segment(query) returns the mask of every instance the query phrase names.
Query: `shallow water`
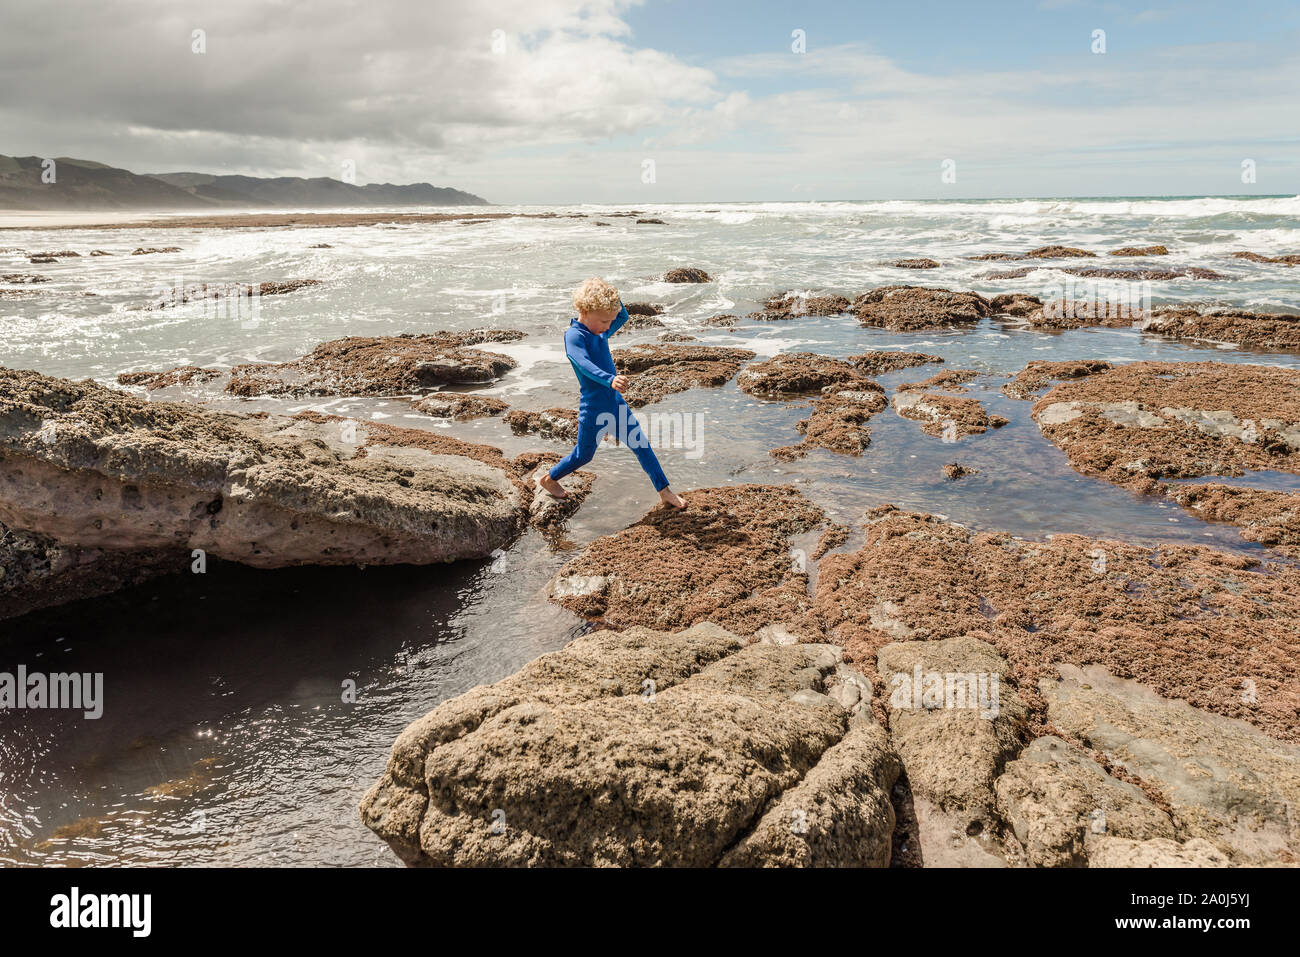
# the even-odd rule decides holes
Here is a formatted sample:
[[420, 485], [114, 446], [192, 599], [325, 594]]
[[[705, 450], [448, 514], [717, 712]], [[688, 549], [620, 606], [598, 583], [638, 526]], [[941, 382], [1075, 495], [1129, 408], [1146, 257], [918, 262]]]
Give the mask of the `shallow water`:
[[[521, 366], [487, 391], [527, 409], [573, 404], [575, 389], [557, 337], [567, 319], [566, 290], [587, 274], [602, 273], [621, 286], [625, 300], [664, 303], [664, 320], [712, 344], [744, 346], [766, 357], [786, 350], [845, 355], [879, 348], [939, 353], [947, 362], [880, 376], [885, 387], [926, 378], [939, 368], [977, 369], [968, 394], [1012, 421], [1003, 428], [948, 444], [888, 409], [871, 420], [872, 445], [860, 460], [818, 451], [795, 463], [777, 463], [767, 450], [795, 442], [805, 403], [756, 401], [731, 384], [672, 396], [640, 414], [683, 415], [700, 424], [698, 452], [663, 447], [660, 457], [678, 489], [742, 482], [796, 482], [837, 521], [853, 522], [866, 507], [887, 502], [1034, 539], [1065, 531], [1142, 543], [1204, 543], [1265, 556], [1229, 526], [1205, 523], [1161, 498], [1140, 496], [1076, 474], [1028, 418], [1031, 404], [1002, 396], [1000, 385], [1030, 359], [1207, 360], [1300, 366], [1297, 357], [1173, 341], [1128, 330], [1092, 329], [1045, 335], [1010, 321], [983, 321], [973, 329], [904, 335], [859, 327], [850, 316], [742, 324], [735, 332], [699, 326], [717, 312], [748, 313], [770, 292], [790, 288], [854, 292], [887, 282], [1039, 293], [1059, 272], [993, 283], [975, 278], [1002, 266], [953, 257], [1061, 243], [1097, 249], [1164, 242], [1172, 253], [1151, 263], [1210, 266], [1234, 279], [1151, 283], [1155, 302], [1210, 300], [1258, 308], [1300, 309], [1295, 271], [1229, 259], [1231, 251], [1292, 252], [1300, 248], [1300, 200], [1185, 200], [637, 206], [669, 226], [638, 226], [588, 206], [589, 218], [329, 229], [0, 231], [0, 247], [128, 253], [137, 246], [182, 246], [179, 255], [84, 257], [33, 267], [15, 253], [0, 253], [0, 272], [42, 272], [57, 296], [0, 303], [0, 363], [110, 382], [122, 371], [293, 358], [336, 336], [493, 327], [524, 329], [528, 339], [490, 348], [516, 357]], [[585, 624], [544, 599], [544, 584], [572, 551], [639, 518], [656, 499], [627, 450], [608, 448], [592, 464], [598, 483], [558, 548], [530, 532], [499, 559], [423, 568], [253, 570], [214, 562], [205, 574], [161, 579], [116, 595], [0, 623], [0, 669], [104, 672], [106, 713], [96, 722], [53, 711], [0, 712], [0, 863], [395, 864], [392, 854], [360, 824], [355, 805], [381, 772], [395, 735], [442, 700], [505, 675], [580, 633]], [[153, 394], [243, 409], [318, 409], [453, 434], [515, 452], [560, 445], [513, 434], [498, 419], [450, 424], [414, 414], [401, 400], [238, 401], [198, 386]], [[163, 285], [321, 277], [326, 285], [262, 300], [256, 325], [204, 314], [201, 308], [138, 311]], [[653, 278], [677, 264], [705, 267], [716, 283], [674, 287]], [[945, 268], [919, 273], [890, 268], [890, 259], [919, 254], [941, 260]], [[1261, 487], [1295, 489], [1296, 477], [1260, 473], [1240, 480]], [[980, 473], [948, 482], [940, 469], [955, 460]], [[341, 701], [346, 681], [356, 684], [356, 702]], [[1134, 261], [1106, 258], [1088, 264], [1122, 267]]]

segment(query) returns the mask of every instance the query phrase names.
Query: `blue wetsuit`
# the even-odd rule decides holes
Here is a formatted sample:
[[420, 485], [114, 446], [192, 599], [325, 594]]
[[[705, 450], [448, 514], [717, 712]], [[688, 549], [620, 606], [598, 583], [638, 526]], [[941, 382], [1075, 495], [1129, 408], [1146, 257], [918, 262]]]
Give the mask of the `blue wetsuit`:
[[590, 462], [603, 435], [611, 430], [620, 441], [634, 451], [642, 468], [650, 478], [657, 492], [670, 485], [653, 450], [622, 396], [610, 386], [617, 373], [607, 340], [630, 319], [626, 309], [620, 303], [620, 312], [607, 331], [599, 334], [591, 331], [576, 318], [572, 319], [564, 337], [566, 355], [577, 374], [580, 386], [579, 418], [577, 443], [573, 451], [550, 470], [550, 478], [558, 480]]

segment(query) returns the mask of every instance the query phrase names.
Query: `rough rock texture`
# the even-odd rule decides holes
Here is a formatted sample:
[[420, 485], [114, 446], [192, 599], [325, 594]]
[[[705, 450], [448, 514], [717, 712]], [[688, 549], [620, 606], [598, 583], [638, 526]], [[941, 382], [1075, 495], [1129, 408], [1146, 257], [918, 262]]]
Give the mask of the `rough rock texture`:
[[[1300, 801], [1300, 747], [1275, 740], [1250, 725], [1201, 711], [1182, 701], [1163, 699], [1136, 682], [1114, 678], [1101, 666], [1082, 669], [1062, 666], [1062, 680], [1045, 679], [1040, 683], [1051, 723], [1142, 778], [1155, 784], [1167, 801], [1177, 838], [1203, 838], [1236, 863], [1296, 862], [1300, 849], [1300, 824], [1294, 812]], [[1141, 837], [1121, 832], [1117, 837]]]
[[175, 287], [142, 307], [146, 310], [165, 309], [191, 302], [213, 299], [228, 300], [237, 300], [241, 297], [250, 298], [254, 296], [263, 297], [288, 293], [304, 288], [320, 285], [323, 281], [315, 279], [292, 279], [294, 280], [268, 281], [254, 284], [234, 283], [195, 284]]
[[1089, 267], [1087, 268], [1069, 268], [1061, 271], [1071, 275], [1087, 278], [1112, 279], [1131, 281], [1165, 280], [1183, 278], [1207, 280], [1223, 280], [1232, 278], [1207, 268], [1194, 267], [1157, 268], [1153, 267], [1121, 269]]
[[881, 726], [865, 718], [851, 718], [843, 739], [825, 751], [800, 783], [783, 793], [752, 830], [719, 863], [725, 867], [886, 867], [890, 864], [891, 837], [896, 821], [889, 794], [899, 774], [899, 763]]
[[1037, 296], [1021, 293], [998, 294], [989, 300], [991, 310], [994, 314], [1018, 317], [1027, 317], [1042, 311], [1043, 304]]
[[1117, 837], [1102, 837], [1097, 839], [1090, 852], [1088, 866], [1092, 868], [1215, 868], [1231, 866], [1229, 859], [1205, 839], [1194, 838], [1182, 844], [1172, 840], [1160, 838], [1140, 842]]
[[491, 397], [463, 393], [443, 392], [424, 397], [412, 403], [412, 408], [417, 411], [434, 417], [468, 420], [475, 418], [499, 416], [510, 407], [505, 401]]
[[503, 418], [515, 434], [528, 434], [535, 433], [544, 437], [566, 442], [576, 442], [578, 425], [578, 416], [576, 410], [557, 407], [541, 411], [529, 410], [511, 410]]
[[636, 408], [658, 401], [668, 395], [698, 387], [715, 387], [724, 384], [736, 375], [743, 363], [754, 358], [755, 354], [749, 350], [697, 345], [658, 345], [646, 344], [613, 351], [616, 367], [621, 373], [629, 375], [631, 382], [623, 395], [629, 406]]
[[796, 423], [796, 430], [804, 436], [798, 445], [774, 448], [770, 453], [777, 458], [788, 461], [802, 457], [815, 448], [825, 449], [842, 455], [859, 456], [869, 447], [871, 431], [864, 424], [888, 405], [883, 388], [868, 379], [850, 388], [827, 387], [823, 396], [813, 401], [811, 416]]
[[194, 382], [208, 382], [221, 377], [225, 374], [224, 370], [213, 368], [203, 368], [190, 365], [179, 367], [164, 371], [139, 371], [120, 374], [117, 378], [118, 384], [130, 386], [142, 386], [149, 391]]
[[908, 331], [951, 326], [955, 324], [974, 322], [992, 313], [989, 302], [977, 293], [916, 286], [883, 286], [859, 296], [852, 303], [860, 325], [885, 328], [894, 331]]
[[1096, 257], [1095, 253], [1083, 249], [1058, 245], [1050, 245], [1034, 249], [1025, 254], [1025, 258], [1035, 259], [1044, 258], [1087, 258]]
[[0, 522], [85, 549], [119, 552], [164, 549], [203, 549], [212, 555], [253, 565], [429, 563], [484, 556], [518, 535], [526, 515], [517, 476], [499, 451], [426, 432], [304, 413], [295, 417], [220, 413], [182, 404], [151, 402], [89, 382], [75, 383], [30, 372], [0, 369]]
[[1168, 251], [1166, 247], [1162, 245], [1150, 245], [1148, 246], [1127, 246], [1114, 250], [1110, 251], [1109, 255], [1114, 256], [1129, 256], [1133, 257], [1156, 256], [1168, 255]]
[[931, 363], [943, 363], [943, 358], [936, 355], [920, 353], [887, 351], [871, 351], [848, 357], [847, 361], [861, 372], [869, 376], [874, 376]]
[[823, 512], [791, 486], [740, 485], [686, 492], [687, 510], [653, 509], [642, 520], [615, 534], [594, 540], [579, 557], [565, 565], [548, 586], [551, 599], [581, 616], [619, 628], [637, 624], [674, 630], [707, 620], [746, 636], [767, 625], [788, 627], [792, 634], [812, 640], [820, 635], [810, 613], [806, 571], [790, 551], [790, 538], [817, 527], [823, 520]]
[[818, 560], [831, 551], [845, 544], [848, 540], [852, 531], [851, 526], [840, 524], [833, 524], [828, 527], [819, 538], [810, 557], [814, 560]]
[[139, 247], [132, 251], [131, 255], [144, 255], [181, 252], [181, 247], [171, 246], [169, 247]]
[[[989, 643], [967, 636], [940, 640], [899, 642], [885, 645], [877, 653], [877, 670], [886, 685], [890, 739], [903, 764], [913, 801], [930, 803], [924, 817], [934, 824], [947, 817], [946, 828], [964, 836], [977, 836], [995, 826], [993, 784], [1007, 760], [1019, 750], [1026, 733], [1026, 709], [1013, 688], [1006, 684], [1007, 663]], [[935, 832], [925, 828], [922, 832], [922, 854]], [[948, 842], [947, 833], [938, 838]]]
[[6, 283], [19, 284], [34, 284], [50, 282], [50, 278], [39, 274], [31, 273], [10, 273], [0, 275], [0, 280]]
[[579, 470], [563, 478], [560, 483], [568, 494], [563, 498], [556, 498], [540, 487], [538, 483], [542, 476], [562, 458], [560, 454], [548, 452], [527, 452], [517, 457], [512, 464], [515, 471], [522, 476], [523, 483], [531, 492], [528, 508], [529, 524], [535, 528], [548, 532], [561, 529], [570, 517], [575, 514], [592, 490], [595, 478], [594, 474], [584, 470]]
[[[1092, 267], [1050, 267], [1054, 271], [1085, 278], [1127, 281], [1131, 282], [1175, 279], [1224, 280], [1233, 278], [1204, 267], [1183, 266], [1179, 267], [1144, 267], [1122, 268]], [[987, 274], [984, 279], [1001, 279], [1022, 278], [1037, 272], [1046, 271], [1046, 267], [1024, 267]]]
[[638, 628], [590, 634], [536, 661], [511, 678], [452, 699], [410, 726], [395, 743], [387, 771], [361, 802], [361, 816], [407, 863], [442, 865], [711, 866], [887, 864], [894, 815], [887, 797], [899, 770], [880, 729], [823, 694], [838, 672], [838, 650], [826, 645], [749, 645], [709, 623], [674, 635]]
[[844, 647], [848, 661], [859, 663], [883, 695], [886, 686], [874, 672], [877, 652], [886, 643], [977, 636], [991, 643], [1010, 665], [1009, 681], [1030, 708], [1034, 735], [1046, 734], [1046, 704], [1037, 689], [1040, 677], [1056, 677], [1052, 663], [1101, 664], [1166, 696], [1182, 698], [1205, 711], [1248, 721], [1278, 740], [1300, 742], [1300, 676], [1293, 665], [1300, 653], [1300, 568], [1270, 564], [1202, 546], [1164, 545], [1157, 550], [1063, 533], [1046, 542], [1023, 541], [1001, 533], [977, 533], [947, 521], [883, 506], [869, 514], [865, 543], [856, 551], [830, 554], [820, 561], [814, 607], [827, 639]]
[[1248, 251], [1234, 252], [1232, 257], [1259, 263], [1291, 265], [1300, 264], [1300, 255], [1291, 254], [1272, 257]]
[[916, 258], [914, 259], [904, 259], [895, 261], [891, 264], [896, 268], [915, 269], [931, 269], [940, 267], [940, 263], [932, 259], [926, 258]]
[[945, 369], [923, 380], [901, 384], [897, 387], [899, 391], [924, 391], [928, 389], [943, 389], [956, 392], [968, 392], [963, 384], [971, 381], [981, 374], [978, 370], [964, 369]]
[[1112, 364], [1102, 360], [1067, 360], [1063, 361], [1031, 360], [1011, 381], [1002, 386], [1002, 393], [1014, 399], [1028, 400], [1045, 388], [1054, 380], [1077, 379], [1110, 369]]
[[800, 352], [778, 354], [770, 359], [747, 366], [737, 375], [737, 385], [747, 394], [768, 398], [793, 397], [830, 389], [846, 388], [879, 390], [879, 386], [862, 373], [851, 360], [842, 360], [816, 354]]
[[1163, 491], [1191, 514], [1207, 521], [1227, 522], [1238, 527], [1244, 539], [1268, 546], [1293, 557], [1300, 557], [1300, 493], [1273, 491], [1215, 483], [1164, 483]]
[[764, 302], [764, 310], [750, 314], [749, 318], [766, 321], [791, 319], [803, 316], [832, 316], [841, 314], [850, 310], [851, 304], [847, 297], [836, 294], [814, 295], [797, 291], [788, 291], [772, 295]]
[[662, 305], [649, 303], [630, 303], [624, 305], [630, 317], [635, 316], [654, 316], [664, 313], [664, 308]]
[[997, 808], [1022, 846], [1029, 866], [1052, 867], [1080, 867], [1089, 863], [1089, 847], [1100, 836], [1137, 841], [1175, 838], [1174, 824], [1167, 813], [1154, 805], [1139, 787], [1112, 777], [1082, 749], [1053, 736], [1038, 737], [1005, 767], [1005, 772], [996, 781]]
[[669, 270], [663, 277], [663, 281], [670, 283], [706, 283], [712, 281], [708, 273], [701, 269], [690, 267], [680, 267]]
[[1154, 490], [1154, 479], [1241, 474], [1246, 468], [1300, 472], [1300, 371], [1244, 364], [1136, 362], [1057, 385], [1033, 406], [1033, 416], [1045, 436], [1064, 450], [1073, 467], [1083, 473], [1142, 490]]
[[965, 466], [956, 462], [943, 465], [943, 472], [946, 479], [953, 480], [970, 475], [979, 474], [979, 469]]
[[892, 398], [891, 403], [900, 416], [922, 422], [922, 431], [929, 435], [955, 441], [968, 436], [986, 432], [990, 428], [998, 428], [1010, 421], [1001, 416], [989, 414], [977, 399], [952, 397], [924, 391], [900, 390]]
[[630, 315], [629, 320], [620, 328], [619, 333], [661, 329], [665, 328], [665, 324], [653, 315]]
[[401, 395], [428, 392], [449, 384], [482, 384], [495, 380], [518, 364], [507, 356], [466, 347], [480, 343], [515, 341], [525, 334], [512, 330], [475, 330], [464, 333], [444, 333], [375, 337], [349, 337], [320, 344], [307, 356], [284, 363], [247, 364], [234, 367], [226, 390], [240, 396], [275, 395]]
[[1192, 307], [1156, 307], [1142, 324], [1143, 331], [1179, 338], [1232, 344], [1252, 348], [1286, 351], [1300, 350], [1300, 315], [1292, 313], [1261, 313], [1231, 309], [1213, 309], [1202, 311]]
[[190, 553], [182, 549], [140, 549], [123, 552], [100, 549], [83, 549], [61, 544], [48, 536], [16, 530], [0, 524], [0, 620], [12, 618], [40, 608], [104, 594], [147, 580], [158, 575], [186, 570], [190, 561]]

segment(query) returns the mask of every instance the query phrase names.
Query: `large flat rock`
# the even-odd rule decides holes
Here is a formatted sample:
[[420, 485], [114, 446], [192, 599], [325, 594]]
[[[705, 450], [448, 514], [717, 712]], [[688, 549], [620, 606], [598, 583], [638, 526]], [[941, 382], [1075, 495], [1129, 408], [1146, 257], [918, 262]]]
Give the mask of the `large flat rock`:
[[485, 556], [513, 539], [527, 522], [527, 500], [511, 464], [496, 450], [429, 433], [310, 414], [295, 416], [220, 413], [182, 404], [149, 402], [87, 381], [75, 383], [30, 372], [0, 369], [0, 522], [84, 549], [108, 550], [202, 549], [214, 556], [253, 565], [430, 563]]
[[[1062, 665], [1060, 681], [1045, 680], [1041, 683], [1052, 723], [1107, 756], [1113, 762], [1157, 786], [1169, 804], [1171, 817], [1179, 839], [1202, 838], [1235, 863], [1255, 864], [1294, 859], [1300, 851], [1300, 823], [1295, 812], [1300, 805], [1300, 747], [1273, 739], [1250, 725], [1195, 708], [1182, 701], [1161, 697], [1134, 681], [1116, 678], [1099, 665], [1084, 669]], [[1121, 832], [1118, 837], [1141, 837]]]
[[528, 666], [514, 677], [445, 703], [398, 738], [387, 773], [362, 801], [361, 816], [407, 863], [462, 866], [579, 865], [692, 866], [887, 863], [893, 820], [887, 796], [898, 770], [880, 729], [827, 696], [839, 666], [839, 650], [827, 645], [748, 645], [709, 623], [674, 635], [642, 628], [590, 634]]

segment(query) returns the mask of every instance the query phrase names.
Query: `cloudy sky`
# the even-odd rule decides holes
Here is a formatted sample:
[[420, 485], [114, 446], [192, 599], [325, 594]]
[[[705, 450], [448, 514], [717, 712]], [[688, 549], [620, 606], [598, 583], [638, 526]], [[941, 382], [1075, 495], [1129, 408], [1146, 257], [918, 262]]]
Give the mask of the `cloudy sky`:
[[[1082, 0], [850, 2], [662, 0], [204, 0], [5, 0], [0, 6], [0, 153], [89, 158], [141, 172], [192, 171], [339, 177], [347, 161], [355, 164], [357, 182], [431, 182], [466, 189], [499, 203], [642, 202], [1103, 195], [1300, 193], [1300, 9], [1295, 0], [1117, 3]], [[1242, 183], [1244, 160], [1254, 160], [1256, 183]], [[194, 52], [199, 29], [207, 52]]]

